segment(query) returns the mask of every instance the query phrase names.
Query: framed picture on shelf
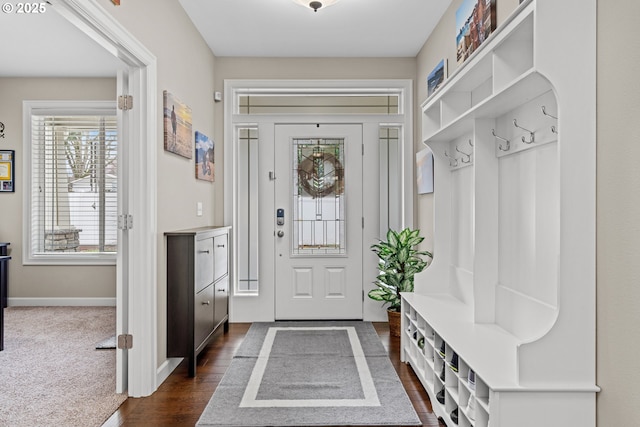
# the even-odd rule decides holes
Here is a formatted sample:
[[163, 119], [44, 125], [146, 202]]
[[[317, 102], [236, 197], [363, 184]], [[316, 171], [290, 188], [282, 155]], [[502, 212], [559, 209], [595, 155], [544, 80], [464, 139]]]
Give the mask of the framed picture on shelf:
[[496, 0], [464, 0], [456, 12], [456, 42], [457, 62], [462, 63], [483, 43], [496, 28]]
[[15, 192], [15, 150], [0, 150], [0, 192]]
[[429, 74], [427, 77], [427, 87], [428, 91], [427, 96], [431, 96], [442, 84], [447, 76], [447, 59], [442, 59], [437, 65]]
[[164, 149], [168, 151], [190, 159], [193, 157], [192, 113], [190, 108], [184, 104], [169, 92], [165, 90], [163, 93], [163, 111], [164, 133]]
[[434, 189], [433, 176], [433, 154], [430, 148], [426, 148], [416, 153], [416, 164], [417, 194], [426, 194], [433, 193]]
[[215, 181], [214, 141], [204, 134], [197, 131], [195, 133], [195, 154], [196, 158], [195, 165], [195, 174], [197, 179], [213, 182]]

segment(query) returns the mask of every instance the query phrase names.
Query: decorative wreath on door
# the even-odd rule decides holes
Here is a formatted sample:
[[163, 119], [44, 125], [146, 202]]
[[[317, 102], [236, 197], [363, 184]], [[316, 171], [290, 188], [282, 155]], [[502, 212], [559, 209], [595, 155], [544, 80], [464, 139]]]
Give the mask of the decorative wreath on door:
[[340, 161], [334, 154], [326, 152], [314, 152], [312, 156], [304, 158], [298, 165], [298, 180], [301, 187], [310, 195], [314, 198], [320, 197], [321, 198], [331, 194], [339, 195], [343, 193], [344, 189], [344, 169]]

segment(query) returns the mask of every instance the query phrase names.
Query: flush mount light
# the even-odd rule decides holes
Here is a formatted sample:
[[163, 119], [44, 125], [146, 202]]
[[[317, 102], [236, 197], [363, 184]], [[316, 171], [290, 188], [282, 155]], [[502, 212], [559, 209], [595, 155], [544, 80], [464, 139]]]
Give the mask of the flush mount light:
[[306, 7], [308, 7], [312, 9], [316, 12], [318, 11], [317, 10], [321, 8], [325, 8], [334, 4], [340, 0], [324, 0], [320, 1], [302, 0], [294, 0], [294, 2], [295, 2]]

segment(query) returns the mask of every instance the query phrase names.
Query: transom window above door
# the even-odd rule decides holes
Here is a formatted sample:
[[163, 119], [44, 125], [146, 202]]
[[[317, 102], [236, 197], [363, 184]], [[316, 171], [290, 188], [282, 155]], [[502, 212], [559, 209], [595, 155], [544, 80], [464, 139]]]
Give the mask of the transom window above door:
[[359, 94], [352, 93], [339, 95], [323, 94], [268, 95], [261, 94], [243, 95], [238, 96], [238, 113], [242, 115], [261, 114], [399, 114], [399, 94], [383, 95]]

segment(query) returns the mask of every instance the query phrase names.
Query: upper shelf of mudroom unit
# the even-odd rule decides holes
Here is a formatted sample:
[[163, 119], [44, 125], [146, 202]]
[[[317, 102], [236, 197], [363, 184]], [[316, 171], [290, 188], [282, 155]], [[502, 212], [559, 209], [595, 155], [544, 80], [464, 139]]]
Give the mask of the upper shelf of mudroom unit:
[[[423, 120], [423, 141], [450, 141], [473, 131], [474, 119], [493, 119], [499, 117], [521, 105], [549, 91], [551, 86], [547, 79], [535, 71], [531, 69], [519, 77], [509, 85], [494, 95], [485, 99], [475, 106], [471, 106], [457, 115], [449, 118], [446, 122], [442, 119], [448, 115], [447, 111], [455, 108], [452, 101], [462, 102], [463, 95], [455, 91], [455, 95], [441, 101], [441, 106], [435, 116], [426, 111]], [[439, 121], [439, 126], [434, 122], [437, 117]]]
[[474, 118], [493, 118], [536, 96], [549, 90], [550, 86], [542, 81], [534, 71], [534, 15], [532, 2], [525, 2], [473, 53], [471, 57], [454, 72], [434, 95], [422, 104], [423, 120], [423, 140], [443, 140], [455, 137], [472, 129], [472, 123]]

